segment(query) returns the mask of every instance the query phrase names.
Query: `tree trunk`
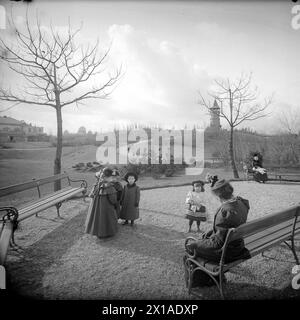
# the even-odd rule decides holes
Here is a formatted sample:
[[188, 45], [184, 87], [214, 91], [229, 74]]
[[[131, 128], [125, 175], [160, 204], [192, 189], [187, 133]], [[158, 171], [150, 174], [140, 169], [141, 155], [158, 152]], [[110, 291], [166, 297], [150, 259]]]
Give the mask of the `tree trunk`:
[[[57, 137], [56, 154], [54, 162], [54, 174], [60, 174], [61, 172], [61, 166], [62, 146], [62, 118], [61, 107], [59, 106], [56, 107], [57, 125]], [[61, 188], [61, 181], [56, 181], [54, 185], [54, 191], [60, 190]]]
[[234, 176], [234, 178], [239, 178], [239, 177], [235, 162], [234, 155], [233, 142], [234, 144], [233, 137], [233, 127], [231, 127], [230, 130], [230, 136], [229, 147], [229, 151], [231, 163], [232, 168]]

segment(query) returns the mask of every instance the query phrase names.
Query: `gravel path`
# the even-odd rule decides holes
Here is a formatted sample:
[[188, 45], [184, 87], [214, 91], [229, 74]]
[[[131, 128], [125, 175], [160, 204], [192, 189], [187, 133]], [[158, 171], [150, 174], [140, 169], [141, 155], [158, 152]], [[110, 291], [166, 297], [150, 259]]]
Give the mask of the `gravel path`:
[[[55, 208], [41, 214], [39, 218], [34, 217], [24, 221], [20, 229], [16, 233], [16, 242], [25, 249], [21, 254], [10, 250], [7, 260], [7, 269], [10, 275], [11, 285], [15, 292], [23, 296], [44, 299], [190, 299], [196, 298], [188, 296], [183, 277], [182, 257], [184, 250], [184, 239], [189, 235], [198, 235], [195, 233], [187, 234], [188, 222], [184, 218], [185, 208], [184, 201], [186, 194], [191, 188], [189, 186], [167, 188], [142, 191], [140, 207], [140, 217], [135, 228], [120, 225], [118, 234], [112, 238], [102, 240], [82, 233], [88, 205], [81, 200], [67, 201], [61, 208], [62, 219], [56, 218]], [[264, 299], [295, 296], [300, 296], [300, 291], [287, 291], [292, 278], [291, 270], [294, 265], [293, 257], [290, 251], [281, 245], [267, 252], [273, 259], [266, 259], [260, 255], [236, 267], [227, 276], [228, 282], [225, 289], [225, 294], [228, 299]], [[251, 206], [249, 220], [287, 207], [299, 203], [300, 185], [274, 184], [259, 184], [252, 182], [233, 182], [236, 193], [248, 199]], [[210, 214], [209, 223], [202, 223], [201, 228], [205, 230], [210, 229], [214, 211], [220, 205], [208, 190], [205, 194], [207, 207]], [[198, 290], [204, 299], [219, 299], [218, 291], [214, 288], [203, 288]]]

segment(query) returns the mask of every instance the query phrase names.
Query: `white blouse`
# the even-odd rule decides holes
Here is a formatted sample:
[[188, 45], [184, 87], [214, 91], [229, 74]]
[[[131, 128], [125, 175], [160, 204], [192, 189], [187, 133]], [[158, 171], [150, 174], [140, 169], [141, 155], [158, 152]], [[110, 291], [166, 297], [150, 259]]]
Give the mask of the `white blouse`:
[[189, 191], [186, 198], [186, 204], [191, 204], [190, 210], [195, 211], [199, 210], [200, 207], [205, 205], [204, 197], [203, 196], [203, 192], [201, 192]]

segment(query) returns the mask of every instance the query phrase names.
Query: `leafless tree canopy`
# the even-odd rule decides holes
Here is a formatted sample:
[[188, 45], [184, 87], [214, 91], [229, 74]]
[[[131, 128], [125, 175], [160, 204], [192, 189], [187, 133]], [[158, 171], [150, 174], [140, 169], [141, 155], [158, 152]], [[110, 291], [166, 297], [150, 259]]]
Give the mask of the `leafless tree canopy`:
[[[244, 121], [249, 121], [258, 119], [266, 116], [265, 112], [267, 108], [272, 102], [273, 96], [265, 99], [263, 103], [257, 102], [259, 95], [257, 87], [253, 88], [251, 87], [252, 73], [248, 75], [241, 74], [241, 75], [237, 81], [233, 82], [228, 79], [224, 80], [214, 80], [217, 89], [213, 92], [209, 92], [208, 95], [217, 101], [220, 107], [220, 117], [225, 119], [231, 127], [236, 127]], [[207, 101], [199, 91], [200, 98], [199, 103], [210, 111], [211, 105], [210, 101]]]
[[288, 133], [289, 134], [299, 134], [300, 132], [300, 112], [299, 108], [298, 110], [290, 108], [285, 108], [285, 110], [283, 110], [278, 118], [280, 124], [284, 132]]
[[[30, 25], [28, 17], [26, 15], [26, 26], [24, 31], [17, 28], [12, 18], [9, 21], [10, 26], [14, 31], [14, 38], [12, 44], [0, 38], [0, 59], [8, 64], [9, 68], [24, 78], [26, 85], [22, 88], [9, 88], [2, 85], [0, 89], [0, 100], [16, 103], [43, 105], [59, 108], [75, 103], [79, 103], [85, 100], [93, 98], [107, 98], [112, 91], [121, 73], [121, 67], [113, 74], [104, 73], [105, 69], [104, 64], [110, 50], [110, 46], [105, 52], [100, 54], [98, 49], [99, 45], [98, 40], [94, 46], [88, 46], [85, 49], [81, 46], [75, 46], [74, 39], [81, 29], [72, 30], [69, 21], [67, 35], [59, 34], [51, 25], [48, 31], [41, 24], [37, 16], [34, 27]], [[84, 86], [87, 81], [92, 80], [100, 82], [89, 87]], [[76, 95], [72, 92], [76, 86]], [[94, 78], [101, 73], [101, 77]]]

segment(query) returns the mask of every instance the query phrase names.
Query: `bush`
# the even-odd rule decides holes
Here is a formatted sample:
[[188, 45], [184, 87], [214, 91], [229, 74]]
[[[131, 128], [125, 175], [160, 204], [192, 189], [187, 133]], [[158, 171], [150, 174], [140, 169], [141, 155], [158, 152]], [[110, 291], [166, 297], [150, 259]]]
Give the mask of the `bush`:
[[174, 175], [175, 171], [173, 168], [168, 168], [165, 172], [165, 176], [168, 177], [170, 177]]

